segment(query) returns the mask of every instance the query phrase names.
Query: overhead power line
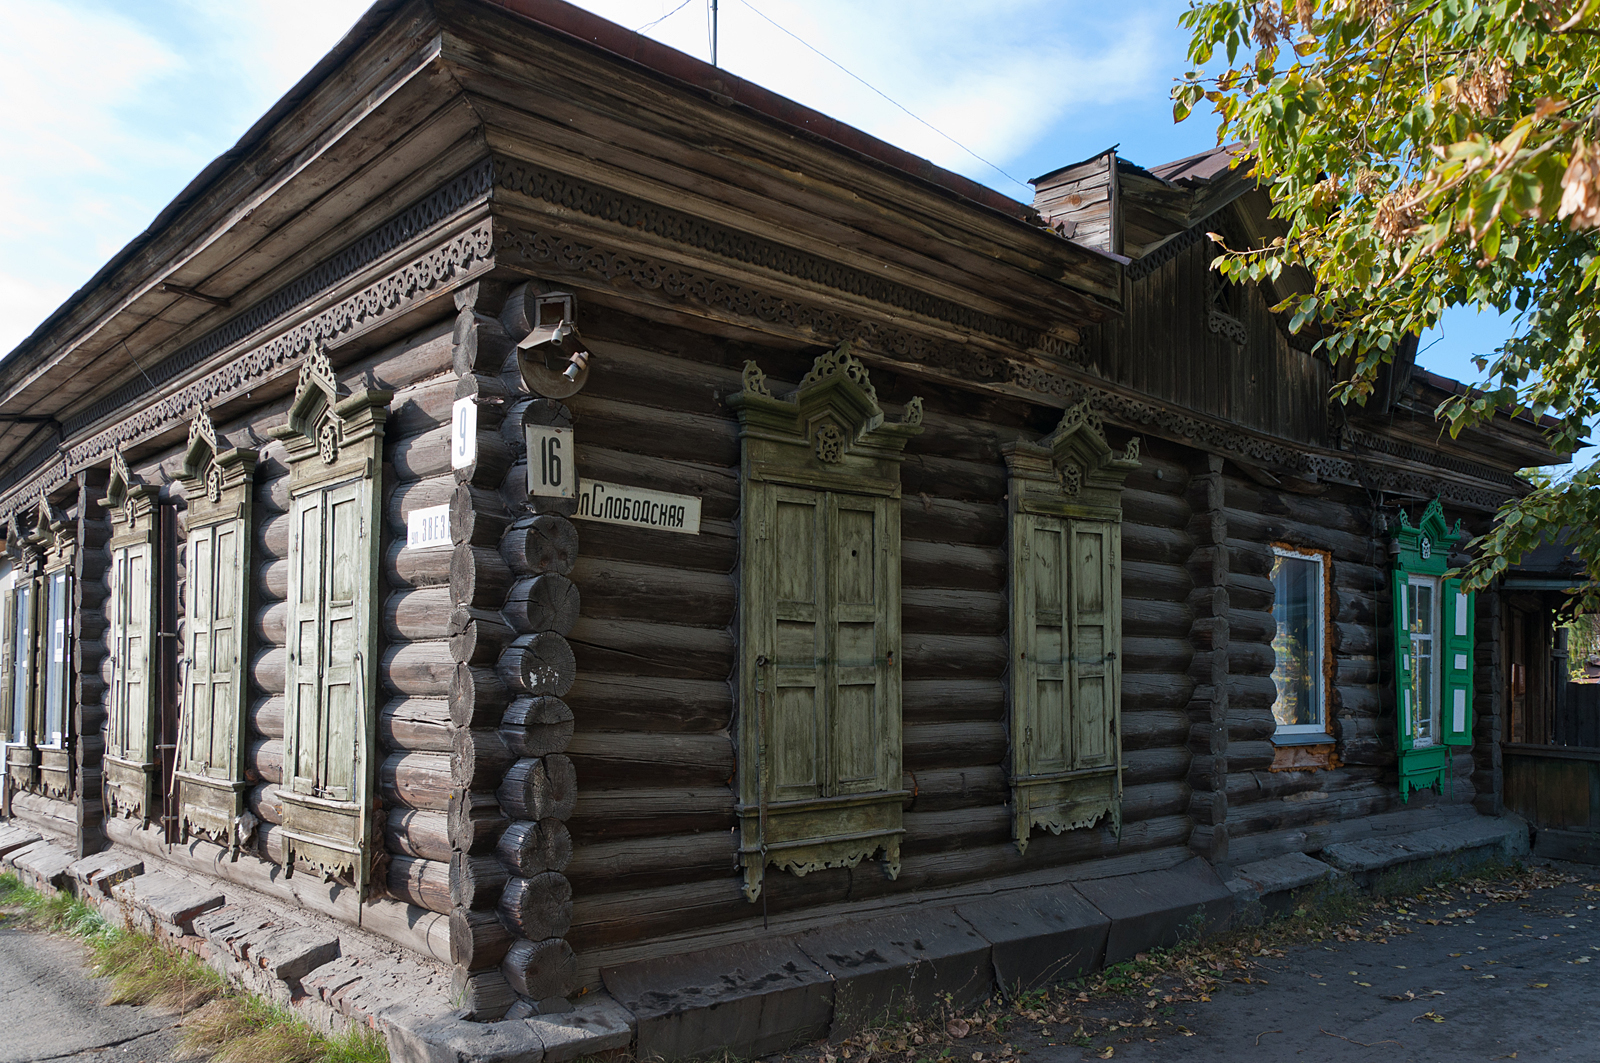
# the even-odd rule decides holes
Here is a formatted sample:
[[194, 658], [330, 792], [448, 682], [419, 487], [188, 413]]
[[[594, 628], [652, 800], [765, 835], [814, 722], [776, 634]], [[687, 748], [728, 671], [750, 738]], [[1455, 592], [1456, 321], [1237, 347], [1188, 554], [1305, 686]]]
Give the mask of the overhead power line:
[[693, 1], [691, 0], [682, 0], [675, 8], [663, 15], [637, 28], [634, 33], [642, 33], [652, 28], [676, 14]]

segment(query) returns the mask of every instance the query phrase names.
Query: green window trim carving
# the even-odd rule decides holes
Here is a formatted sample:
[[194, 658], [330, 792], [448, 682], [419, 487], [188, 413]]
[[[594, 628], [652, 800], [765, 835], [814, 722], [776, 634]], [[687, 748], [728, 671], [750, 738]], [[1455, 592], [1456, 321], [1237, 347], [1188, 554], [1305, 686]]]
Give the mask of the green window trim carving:
[[845, 346], [821, 355], [790, 399], [774, 398], [755, 362], [746, 363], [743, 390], [728, 399], [741, 421], [742, 465], [738, 778], [740, 849], [747, 899], [758, 899], [769, 864], [799, 875], [825, 867], [852, 866], [880, 851], [889, 878], [898, 875], [903, 803], [900, 697], [900, 465], [906, 443], [921, 431], [921, 399], [912, 399], [898, 423], [887, 423], [864, 365]]
[[289, 870], [302, 869], [351, 884], [364, 895], [370, 880], [373, 849], [378, 629], [376, 582], [382, 537], [381, 484], [383, 429], [392, 392], [370, 389], [346, 396], [319, 345], [306, 352], [287, 423], [271, 433], [285, 443], [290, 469], [289, 601], [282, 831]]
[[1406, 801], [1414, 791], [1430, 787], [1441, 791], [1450, 770], [1450, 747], [1472, 745], [1475, 600], [1458, 579], [1447, 578], [1449, 552], [1462, 535], [1460, 522], [1450, 529], [1444, 521], [1442, 501], [1437, 498], [1427, 506], [1420, 521], [1414, 527], [1403, 512], [1391, 532], [1391, 549], [1395, 560], [1391, 579], [1400, 796]]
[[254, 830], [245, 817], [245, 796], [250, 786], [244, 775], [243, 740], [247, 699], [246, 652], [249, 629], [249, 577], [251, 560], [253, 476], [258, 457], [255, 450], [228, 447], [219, 439], [209, 414], [201, 410], [192, 423], [180, 475], [187, 497], [187, 576], [181, 713], [176, 767], [182, 835], [203, 837], [238, 852]]
[[112, 663], [107, 702], [106, 749], [103, 761], [103, 787], [107, 814], [136, 818], [147, 824], [160, 813], [160, 765], [155, 751], [156, 641], [159, 631], [158, 621], [156, 507], [158, 489], [133, 478], [120, 452], [113, 455], [105, 505], [111, 526], [107, 648]]
[[1121, 814], [1120, 697], [1121, 594], [1120, 567], [1121, 489], [1128, 473], [1139, 466], [1137, 437], [1120, 456], [1106, 442], [1099, 417], [1086, 402], [1067, 410], [1055, 432], [1036, 442], [1018, 441], [1002, 448], [1009, 474], [1010, 730], [1013, 837], [1024, 854], [1035, 827], [1055, 832], [1093, 826], [1107, 815], [1119, 831]]

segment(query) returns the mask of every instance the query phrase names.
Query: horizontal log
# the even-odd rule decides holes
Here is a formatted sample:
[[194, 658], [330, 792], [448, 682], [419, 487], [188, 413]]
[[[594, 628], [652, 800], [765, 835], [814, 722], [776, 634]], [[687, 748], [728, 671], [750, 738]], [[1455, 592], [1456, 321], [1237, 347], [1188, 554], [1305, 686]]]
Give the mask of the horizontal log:
[[560, 937], [566, 934], [571, 925], [572, 913], [572, 887], [566, 876], [553, 872], [543, 872], [530, 877], [513, 877], [508, 880], [498, 898], [498, 910], [503, 921], [524, 938], [535, 940]]
[[259, 605], [272, 601], [287, 599], [290, 572], [287, 561], [273, 560], [255, 566], [255, 580], [253, 586]]
[[277, 783], [262, 783], [247, 791], [245, 800], [246, 808], [262, 822], [279, 826], [284, 821], [284, 811]]
[[412, 436], [386, 439], [385, 457], [393, 466], [397, 482], [416, 481], [447, 474], [451, 471], [452, 425], [447, 422]]
[[417, 641], [440, 640], [450, 637], [449, 623], [453, 607], [448, 586], [431, 586], [424, 588], [398, 590], [384, 598], [383, 611], [384, 632], [387, 639], [397, 641]]
[[567, 575], [572, 572], [579, 556], [579, 536], [573, 524], [564, 517], [552, 513], [524, 518], [509, 526], [499, 541], [501, 554], [513, 572], [521, 576], [548, 574]]
[[281, 784], [283, 781], [283, 770], [284, 744], [282, 740], [262, 738], [248, 743], [245, 752], [245, 777], [248, 781]]
[[571, 992], [576, 975], [576, 960], [570, 945], [562, 938], [552, 938], [542, 941], [516, 940], [510, 947], [500, 969], [509, 985], [518, 993], [532, 1001], [564, 996]]
[[389, 646], [380, 657], [379, 677], [384, 687], [391, 693], [405, 697], [444, 698], [449, 696], [456, 665], [448, 642], [447, 641], [409, 642]]
[[384, 835], [388, 852], [395, 854], [448, 863], [453, 852], [449, 835], [448, 814], [443, 812], [396, 808], [388, 811], [384, 823]]
[[578, 894], [673, 884], [734, 874], [738, 865], [738, 834], [729, 830], [684, 835], [590, 843], [576, 848], [565, 874]]
[[902, 540], [902, 582], [906, 591], [918, 588], [942, 588], [987, 591], [995, 591], [1006, 586], [1006, 560], [1004, 551], [998, 548], [966, 544]]
[[710, 519], [703, 515], [699, 534], [640, 536], [636, 528], [585, 521], [582, 532], [582, 557], [634, 561], [667, 568], [729, 574], [738, 566], [737, 526], [730, 520]]
[[564, 871], [569, 864], [573, 851], [573, 843], [567, 826], [562, 820], [552, 817], [537, 821], [517, 821], [512, 823], [498, 841], [496, 848], [496, 856], [511, 874], [522, 877], [529, 877], [545, 871]]
[[[500, 372], [515, 353], [514, 342], [501, 321], [475, 309], [463, 308], [458, 313], [452, 336], [452, 368], [461, 378], [491, 379]], [[531, 330], [532, 321], [516, 318], [524, 312], [522, 304], [528, 290], [523, 286], [513, 291], [516, 307], [508, 306], [505, 311], [506, 321], [516, 321], [524, 326], [517, 331], [521, 335]]]
[[572, 396], [566, 403], [581, 421], [586, 432], [614, 442], [620, 448], [661, 457], [731, 466], [739, 464], [738, 425], [725, 410], [714, 416], [699, 415], [677, 408], [664, 408], [656, 404], [620, 402], [585, 393]]
[[1154, 601], [1184, 601], [1193, 587], [1193, 579], [1187, 567], [1177, 564], [1125, 560], [1122, 565], [1122, 591], [1124, 599], [1135, 598]]
[[461, 788], [476, 790], [492, 790], [497, 787], [505, 771], [516, 759], [497, 730], [454, 729], [452, 735], [451, 765], [454, 785]]
[[[659, 490], [701, 496], [703, 514], [714, 519], [733, 519], [737, 512], [739, 499], [739, 481], [736, 463], [723, 465], [680, 459], [669, 459], [586, 443], [578, 452], [578, 471], [582, 480], [596, 479], [620, 484], [645, 483]], [[508, 483], [516, 477], [514, 471], [507, 476]]]
[[1180, 637], [1155, 638], [1151, 637], [1132, 637], [1125, 635], [1122, 641], [1121, 659], [1124, 670], [1143, 672], [1158, 672], [1175, 675], [1182, 675], [1188, 670], [1194, 651], [1188, 639]]
[[404, 856], [394, 856], [390, 859], [386, 879], [386, 887], [390, 896], [425, 910], [447, 914], [452, 911], [450, 896], [450, 864]]
[[926, 495], [906, 493], [902, 498], [902, 539], [941, 543], [958, 543], [996, 548], [1001, 547], [1005, 540], [1006, 519], [1004, 506], [997, 502], [962, 501]]
[[920, 723], [903, 727], [903, 756], [905, 768], [912, 771], [931, 769], [997, 764], [1005, 759], [1008, 746], [1005, 726], [997, 721]]
[[514, 939], [512, 934], [495, 911], [475, 911], [464, 908], [456, 908], [450, 914], [451, 960], [457, 967], [472, 970], [498, 967]]
[[264, 861], [281, 866], [285, 865], [287, 858], [287, 839], [279, 825], [263, 823], [256, 828], [256, 852]]
[[502, 608], [502, 613], [507, 623], [518, 633], [552, 632], [563, 635], [570, 632], [580, 613], [580, 597], [578, 589], [570, 579], [557, 573], [522, 578], [512, 585]]
[[[288, 470], [279, 463], [263, 462], [258, 468], [258, 476], [255, 493], [255, 501], [261, 509], [270, 514], [278, 514], [287, 513], [290, 503]], [[275, 464], [276, 468], [268, 466]]]
[[1160, 490], [1149, 490], [1136, 487], [1124, 487], [1122, 502], [1125, 521], [1157, 527], [1181, 530], [1189, 526], [1193, 512], [1190, 504], [1175, 482], [1170, 490], [1163, 482]]
[[1272, 646], [1231, 640], [1228, 647], [1228, 668], [1231, 676], [1270, 676], [1274, 670], [1276, 659]]
[[451, 653], [455, 661], [477, 667], [493, 667], [506, 647], [514, 638], [516, 633], [498, 612], [467, 606], [460, 606], [451, 611], [448, 623]]
[[458, 908], [475, 909], [488, 909], [494, 907], [509, 879], [508, 871], [493, 854], [477, 855], [455, 852], [449, 861], [451, 902]]
[[494, 725], [500, 718], [514, 696], [496, 669], [472, 667], [466, 664], [457, 664], [451, 679], [449, 696], [450, 720], [457, 727], [479, 728]]
[[455, 471], [458, 481], [485, 489], [495, 489], [501, 485], [508, 472], [519, 457], [525, 458], [525, 444], [520, 442], [514, 447], [506, 441], [494, 426], [485, 423], [479, 425], [472, 460]]
[[450, 517], [453, 543], [481, 547], [497, 547], [512, 524], [514, 518], [498, 491], [457, 483], [450, 500]]
[[641, 675], [673, 678], [725, 680], [733, 671], [735, 659], [734, 640], [730, 630], [622, 620], [601, 620], [583, 616], [574, 626], [568, 637], [579, 672], [614, 675]]
[[447, 815], [452, 846], [455, 850], [476, 853], [490, 852], [507, 826], [508, 820], [495, 795], [487, 792], [459, 791], [452, 794], [447, 805]]
[[1122, 556], [1124, 561], [1147, 562], [1181, 566], [1187, 562], [1195, 544], [1186, 528], [1161, 526], [1142, 521], [1124, 520], [1121, 527]]
[[675, 785], [696, 789], [727, 783], [734, 775], [734, 748], [729, 736], [714, 734], [675, 734], [620, 732], [579, 732], [573, 735], [568, 751], [586, 787], [608, 788], [633, 786], [652, 787]]
[[1125, 637], [1183, 638], [1188, 635], [1194, 620], [1193, 610], [1186, 602], [1174, 601], [1157, 601], [1135, 598], [1124, 598], [1122, 604], [1122, 629]]
[[470, 970], [463, 965], [453, 967], [450, 991], [452, 1005], [460, 1010], [465, 1018], [479, 1022], [488, 1022], [502, 1019], [518, 1000], [518, 995], [499, 966], [488, 969]]
[[452, 550], [450, 589], [456, 603], [483, 608], [499, 608], [505, 601], [507, 588], [512, 582], [511, 571], [498, 549], [461, 544]]
[[[514, 399], [521, 397], [509, 387], [505, 378], [499, 374], [506, 360], [502, 357], [493, 367], [486, 367], [477, 373], [457, 362], [456, 370], [459, 375], [454, 395], [454, 401], [470, 399], [474, 407], [480, 432], [486, 430], [493, 431], [502, 445], [508, 447], [517, 441], [499, 438], [499, 430]], [[456, 348], [459, 353], [463, 348], [459, 343]], [[507, 350], [511, 350], [509, 340], [506, 345]]]
[[902, 671], [906, 679], [996, 678], [1004, 674], [1008, 661], [1007, 640], [1002, 636], [908, 633], [902, 637], [903, 655]]
[[395, 539], [384, 554], [384, 577], [389, 587], [398, 588], [448, 587], [451, 576], [452, 550], [439, 547], [409, 548], [403, 536]]
[[998, 590], [974, 590], [916, 587], [906, 587], [902, 594], [902, 628], [908, 633], [1004, 634], [1009, 622], [1009, 613], [1005, 596]]
[[452, 792], [450, 757], [446, 754], [423, 752], [391, 754], [380, 763], [379, 774], [381, 791], [387, 803], [415, 809], [444, 810], [448, 808]]
[[1270, 674], [1260, 675], [1238, 675], [1230, 674], [1228, 686], [1230, 703], [1230, 712], [1260, 709], [1269, 710], [1277, 699], [1277, 686]]
[[1190, 767], [1192, 757], [1186, 748], [1162, 747], [1153, 749], [1126, 751], [1123, 756], [1123, 782], [1127, 786], [1185, 778], [1192, 774]]
[[1006, 765], [994, 765], [922, 770], [907, 773], [909, 778], [907, 788], [913, 793], [907, 811], [930, 812], [983, 805], [1003, 805], [1011, 799]]
[[572, 566], [572, 579], [582, 590], [583, 612], [586, 617], [649, 621], [674, 620], [704, 627], [719, 627], [730, 623], [735, 610], [736, 588], [731, 574], [672, 568], [657, 564], [583, 556]]
[[502, 653], [496, 669], [498, 675], [509, 690], [528, 695], [562, 697], [570, 690], [576, 676], [577, 666], [573, 649], [566, 638], [551, 631], [519, 636]]
[[541, 758], [525, 758], [516, 762], [506, 772], [497, 792], [500, 806], [509, 817], [520, 820], [567, 819], [574, 810], [577, 791], [577, 775], [573, 761], [561, 754], [554, 754]]
[[1149, 710], [1131, 711], [1125, 706], [1121, 719], [1122, 744], [1123, 750], [1146, 749], [1167, 746], [1181, 746], [1187, 741], [1190, 727], [1189, 713], [1179, 710]]
[[917, 722], [964, 721], [983, 719], [1003, 720], [1008, 712], [1004, 682], [996, 679], [905, 680], [902, 684], [902, 714], [906, 723]]
[[275, 695], [257, 699], [252, 702], [249, 715], [249, 724], [252, 730], [266, 738], [283, 738], [285, 731], [284, 717], [286, 702], [283, 695]]
[[438, 474], [422, 479], [410, 479], [395, 484], [385, 502], [385, 517], [392, 529], [403, 539], [409, 514], [418, 509], [450, 505], [456, 486], [456, 481], [447, 464], [445, 470]]
[[523, 696], [511, 703], [501, 721], [499, 736], [505, 748], [516, 757], [541, 757], [551, 753], [564, 752], [569, 746], [574, 727], [574, 713], [566, 703], [554, 697]]
[[574, 837], [586, 843], [600, 839], [638, 837], [732, 830], [736, 825], [734, 794], [727, 784], [699, 788], [667, 787], [615, 789], [597, 789], [592, 782], [585, 782], [567, 824]]
[[285, 646], [287, 639], [287, 625], [289, 608], [287, 601], [277, 601], [265, 604], [253, 613], [252, 633], [258, 645]]
[[428, 752], [449, 752], [451, 748], [449, 704], [445, 699], [409, 698], [393, 699], [385, 703], [380, 710], [377, 726], [380, 742], [389, 750]]

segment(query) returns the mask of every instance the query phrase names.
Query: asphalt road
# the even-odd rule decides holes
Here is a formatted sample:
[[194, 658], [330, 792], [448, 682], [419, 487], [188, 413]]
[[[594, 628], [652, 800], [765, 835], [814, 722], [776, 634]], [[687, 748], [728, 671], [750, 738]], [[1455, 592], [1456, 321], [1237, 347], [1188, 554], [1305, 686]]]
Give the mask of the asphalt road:
[[91, 1060], [106, 1063], [166, 1063], [177, 1060], [179, 1034], [176, 1016], [150, 1007], [104, 1006], [108, 983], [89, 977], [85, 948], [69, 938], [0, 927], [0, 1063], [40, 1063], [73, 1060]]
[[[1577, 883], [1533, 892], [1526, 900], [1492, 903], [1470, 918], [1448, 918], [1451, 908], [1410, 911], [1412, 933], [1388, 938], [1388, 944], [1364, 941], [1297, 947], [1281, 959], [1261, 958], [1252, 984], [1225, 983], [1208, 1003], [1182, 1004], [1170, 1020], [1184, 1025], [1194, 1036], [1165, 1035], [1152, 1042], [1137, 1038], [1112, 1044], [1115, 1059], [1156, 1062], [1173, 1060], [1320, 1063], [1457, 1063], [1461, 1061], [1600, 1060], [1600, 892]], [[1099, 1051], [1034, 1043], [1027, 1063], [1099, 1058]], [[1571, 869], [1596, 883], [1596, 868]], [[1440, 918], [1440, 925], [1419, 924], [1422, 918]]]

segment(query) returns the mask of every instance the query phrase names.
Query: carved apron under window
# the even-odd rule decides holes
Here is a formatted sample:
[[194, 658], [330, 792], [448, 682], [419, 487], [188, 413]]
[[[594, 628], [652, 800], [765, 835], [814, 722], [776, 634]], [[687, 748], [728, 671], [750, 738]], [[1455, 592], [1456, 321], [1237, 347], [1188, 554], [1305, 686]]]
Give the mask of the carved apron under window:
[[1068, 409], [1056, 430], [1037, 442], [1018, 441], [1002, 448], [1009, 474], [1008, 511], [1010, 530], [1010, 728], [1013, 837], [1024, 853], [1034, 827], [1060, 831], [1091, 826], [1108, 815], [1120, 830], [1120, 544], [1121, 490], [1127, 473], [1138, 466], [1138, 438], [1120, 456], [1106, 443], [1098, 416], [1086, 402]]
[[103, 777], [106, 813], [149, 821], [160, 814], [160, 764], [155, 750], [156, 642], [158, 635], [156, 504], [158, 488], [134, 480], [119, 452], [113, 456], [105, 504], [111, 526], [107, 645], [111, 670]]
[[218, 437], [208, 412], [201, 411], [192, 422], [180, 475], [187, 494], [187, 589], [182, 701], [176, 773], [183, 838], [205, 837], [236, 852], [251, 839], [255, 825], [243, 802], [250, 785], [244, 778], [243, 743], [246, 690], [245, 660], [248, 610], [253, 474], [259, 456], [255, 450], [227, 447]]
[[346, 396], [319, 346], [311, 348], [305, 356], [287, 424], [271, 433], [286, 444], [290, 467], [290, 570], [282, 831], [290, 870], [304, 869], [366, 889], [371, 874], [377, 665], [376, 583], [381, 534], [381, 477], [383, 429], [391, 392], [369, 389]]
[[768, 864], [801, 875], [821, 868], [851, 866], [880, 851], [889, 878], [898, 875], [902, 822], [900, 683], [900, 465], [905, 444], [921, 430], [921, 399], [912, 399], [899, 423], [887, 423], [865, 369], [845, 345], [820, 357], [790, 400], [776, 399], [754, 363], [746, 363], [743, 392], [727, 400], [740, 416], [742, 448], [740, 688], [738, 811], [746, 897], [757, 900]]

